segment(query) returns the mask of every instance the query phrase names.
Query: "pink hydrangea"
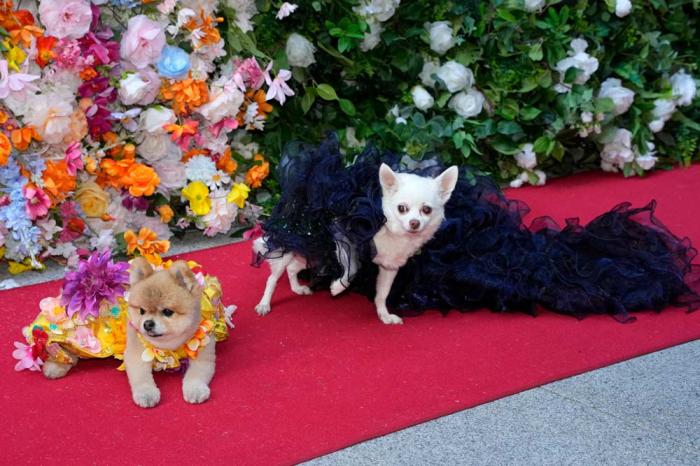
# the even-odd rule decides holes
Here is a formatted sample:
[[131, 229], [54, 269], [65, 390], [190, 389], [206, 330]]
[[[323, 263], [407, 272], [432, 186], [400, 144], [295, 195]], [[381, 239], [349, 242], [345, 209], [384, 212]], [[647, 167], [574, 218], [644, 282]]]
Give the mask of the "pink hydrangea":
[[130, 62], [138, 69], [144, 68], [150, 64], [157, 62], [166, 43], [165, 33], [159, 23], [151, 20], [144, 15], [138, 15], [131, 18], [128, 23], [128, 27], [126, 32], [122, 38], [120, 50], [121, 57]]
[[92, 20], [92, 11], [89, 2], [84, 0], [41, 0], [39, 7], [39, 13], [41, 21], [46, 29], [46, 33], [59, 39], [69, 38], [76, 39], [83, 37], [89, 31]]

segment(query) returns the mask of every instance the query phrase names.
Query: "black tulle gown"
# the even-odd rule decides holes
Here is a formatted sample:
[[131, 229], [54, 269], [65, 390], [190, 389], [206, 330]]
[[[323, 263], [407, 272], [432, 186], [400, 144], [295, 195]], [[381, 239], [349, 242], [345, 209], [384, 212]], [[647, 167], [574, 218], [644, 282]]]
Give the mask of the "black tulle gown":
[[[548, 217], [536, 218], [528, 228], [522, 221], [528, 209], [524, 203], [506, 199], [501, 191], [488, 177], [477, 176], [462, 168], [457, 186], [446, 206], [445, 220], [435, 236], [399, 272], [388, 299], [388, 308], [408, 316], [428, 309], [464, 311], [486, 307], [496, 311], [518, 310], [533, 314], [538, 306], [579, 318], [592, 313], [608, 313], [623, 321], [633, 320], [629, 312], [644, 310], [661, 310], [670, 305], [687, 307], [690, 311], [700, 306], [700, 267], [691, 263], [696, 254], [688, 239], [679, 239], [654, 217], [655, 201], [637, 209], [624, 202], [585, 225], [570, 219], [562, 229]], [[312, 285], [325, 286], [343, 272], [336, 256], [336, 243], [346, 248], [350, 242], [361, 266], [349, 288], [373, 298], [378, 267], [371, 262], [375, 252], [372, 238], [384, 223], [378, 174], [380, 163], [385, 162], [396, 171], [410, 172], [423, 176], [436, 176], [445, 168], [435, 160], [425, 160], [411, 170], [401, 167], [399, 156], [369, 147], [349, 166], [345, 166], [336, 136], [331, 135], [318, 146], [290, 143], [277, 169], [283, 195], [263, 228], [270, 255], [293, 251], [307, 257]]]

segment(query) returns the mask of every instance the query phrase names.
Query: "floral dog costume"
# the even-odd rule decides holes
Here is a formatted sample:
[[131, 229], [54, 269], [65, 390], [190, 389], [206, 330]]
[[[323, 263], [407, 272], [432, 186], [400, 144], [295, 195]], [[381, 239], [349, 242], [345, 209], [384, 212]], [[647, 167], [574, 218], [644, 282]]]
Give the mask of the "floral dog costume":
[[[81, 261], [76, 272], [67, 273], [61, 296], [43, 298], [40, 303], [40, 313], [32, 323], [22, 330], [28, 344], [16, 343], [13, 355], [18, 361], [14, 369], [20, 371], [26, 369], [38, 371], [46, 360], [50, 358], [60, 363], [70, 364], [75, 362], [75, 356], [82, 358], [105, 358], [112, 357], [123, 360], [126, 343], [126, 326], [130, 325], [127, 310], [128, 262], [112, 262], [107, 251], [102, 253], [94, 253], [86, 260]], [[228, 336], [228, 326], [233, 327], [231, 317], [236, 306], [223, 306], [221, 286], [217, 278], [197, 271], [195, 277], [203, 289], [200, 306], [201, 321], [195, 335], [179, 348], [173, 351], [156, 348], [138, 334], [144, 348], [142, 355], [143, 361], [152, 361], [154, 370], [177, 369], [187, 360], [196, 358], [200, 350], [214, 338], [217, 342], [226, 340]], [[193, 271], [199, 267], [195, 262], [187, 262]], [[161, 268], [170, 268], [171, 261], [162, 263]], [[118, 368], [124, 371], [124, 363]]]

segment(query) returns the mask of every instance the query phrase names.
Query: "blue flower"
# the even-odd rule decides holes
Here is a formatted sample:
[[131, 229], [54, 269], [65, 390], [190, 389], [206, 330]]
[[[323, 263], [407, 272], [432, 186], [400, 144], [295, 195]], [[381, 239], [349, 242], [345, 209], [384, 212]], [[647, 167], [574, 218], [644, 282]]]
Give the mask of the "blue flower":
[[191, 64], [189, 54], [185, 51], [177, 47], [168, 45], [163, 48], [161, 55], [157, 64], [157, 70], [162, 77], [173, 79], [178, 79], [186, 76], [191, 67]]

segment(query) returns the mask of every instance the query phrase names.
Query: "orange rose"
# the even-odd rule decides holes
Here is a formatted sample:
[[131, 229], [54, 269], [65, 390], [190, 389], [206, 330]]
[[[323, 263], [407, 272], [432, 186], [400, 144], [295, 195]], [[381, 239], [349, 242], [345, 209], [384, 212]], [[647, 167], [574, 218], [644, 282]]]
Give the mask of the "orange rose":
[[66, 196], [76, 188], [76, 179], [68, 173], [67, 165], [64, 160], [56, 161], [50, 160], [46, 162], [46, 167], [43, 174], [44, 186], [44, 190], [48, 193], [52, 200], [54, 205], [64, 200]]
[[160, 181], [158, 176], [153, 168], [145, 165], [136, 163], [132, 165], [124, 178], [124, 184], [128, 186], [129, 192], [132, 196], [140, 197], [141, 196], [149, 196], [153, 194]]
[[223, 171], [227, 174], [232, 174], [237, 168], [237, 162], [231, 158], [231, 151], [230, 147], [227, 147], [223, 155], [217, 160], [216, 164], [217, 168]]
[[174, 215], [173, 209], [168, 205], [162, 205], [157, 209], [160, 216], [160, 219], [162, 223], [169, 223], [172, 219]]
[[9, 139], [4, 133], [0, 132], [0, 166], [6, 166], [12, 147]]
[[259, 188], [262, 184], [263, 180], [269, 175], [269, 162], [265, 161], [262, 154], [256, 154], [253, 161], [259, 161], [262, 163], [254, 165], [250, 168], [246, 174], [246, 183], [252, 188]]
[[101, 171], [99, 174], [97, 182], [102, 185], [108, 185], [117, 188], [124, 186], [124, 181], [127, 173], [135, 162], [133, 159], [124, 159], [117, 161], [110, 158], [105, 158], [100, 161], [100, 167]]

